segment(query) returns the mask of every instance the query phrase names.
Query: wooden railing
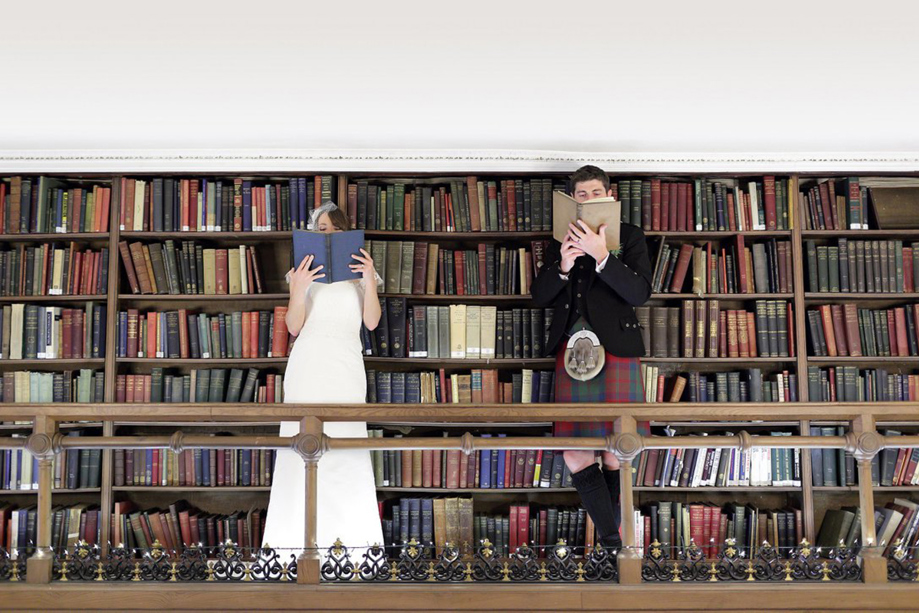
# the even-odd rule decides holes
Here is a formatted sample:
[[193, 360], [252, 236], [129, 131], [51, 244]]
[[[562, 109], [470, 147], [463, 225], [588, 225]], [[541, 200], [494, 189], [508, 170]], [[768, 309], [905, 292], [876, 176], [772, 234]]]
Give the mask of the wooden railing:
[[[190, 448], [213, 449], [293, 449], [304, 459], [306, 476], [305, 550], [298, 561], [297, 582], [314, 584], [320, 581], [320, 561], [316, 543], [317, 462], [326, 451], [341, 449], [458, 449], [468, 454], [481, 449], [583, 449], [608, 450], [620, 459], [623, 548], [619, 555], [619, 582], [625, 585], [641, 583], [641, 560], [637, 550], [631, 470], [632, 462], [643, 449], [722, 447], [746, 450], [754, 447], [809, 448], [842, 448], [854, 455], [857, 462], [864, 579], [865, 583], [886, 583], [888, 570], [875, 534], [871, 459], [885, 447], [919, 447], [919, 436], [884, 437], [876, 430], [876, 421], [919, 421], [919, 403], [830, 404], [826, 403], [738, 404], [682, 404], [510, 405], [268, 405], [188, 404], [172, 405], [106, 404], [6, 405], [0, 408], [0, 420], [33, 421], [33, 433], [26, 438], [0, 437], [0, 449], [28, 449], [38, 460], [37, 529], [35, 553], [28, 559], [27, 580], [33, 583], [51, 582], [53, 557], [51, 543], [52, 458], [65, 449], [168, 448], [175, 452]], [[460, 437], [434, 438], [334, 438], [322, 434], [323, 421], [500, 422], [571, 420], [614, 420], [617, 433], [604, 438], [476, 437], [468, 433]], [[81, 420], [124, 421], [185, 421], [199, 425], [211, 421], [279, 422], [299, 420], [301, 432], [293, 437], [243, 435], [226, 438], [194, 435], [178, 429], [172, 436], [61, 436], [56, 424]], [[757, 420], [751, 426], [790, 420], [828, 419], [850, 422], [846, 436], [757, 436], [741, 430], [736, 436], [693, 436], [647, 437], [636, 434], [638, 420], [731, 421], [742, 430], [744, 421]]]

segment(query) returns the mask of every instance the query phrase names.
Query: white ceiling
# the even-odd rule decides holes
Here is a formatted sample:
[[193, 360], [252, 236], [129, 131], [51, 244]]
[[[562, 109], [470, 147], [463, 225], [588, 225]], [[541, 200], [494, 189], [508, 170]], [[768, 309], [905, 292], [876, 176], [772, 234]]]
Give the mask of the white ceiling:
[[151, 2], [85, 0], [81, 2], [21, 2], [4, 4], [0, 48], [5, 83], [0, 98], [0, 151], [81, 149], [332, 149], [543, 150], [589, 152], [919, 152], [918, 3], [879, 1], [666, 2], [430, 1], [323, 2], [158, 0]]

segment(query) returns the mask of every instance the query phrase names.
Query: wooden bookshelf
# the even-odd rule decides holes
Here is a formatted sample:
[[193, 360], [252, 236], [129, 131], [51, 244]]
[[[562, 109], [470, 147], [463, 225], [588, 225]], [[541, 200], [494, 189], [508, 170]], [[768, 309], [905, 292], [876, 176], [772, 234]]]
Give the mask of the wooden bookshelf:
[[[112, 186], [110, 233], [0, 234], [0, 243], [75, 242], [109, 247], [108, 289], [105, 295], [0, 297], [0, 304], [23, 302], [54, 305], [93, 301], [107, 304], [106, 358], [75, 360], [0, 360], [2, 370], [22, 369], [57, 370], [92, 368], [105, 372], [104, 404], [82, 415], [100, 421], [62, 426], [68, 428], [102, 428], [105, 437], [124, 427], [142, 432], [158, 427], [175, 428], [189, 424], [175, 420], [183, 415], [183, 408], [138, 404], [136, 420], [113, 421], [105, 410], [115, 402], [115, 376], [129, 372], [147, 372], [154, 367], [264, 366], [281, 372], [287, 358], [213, 359], [122, 358], [116, 357], [117, 313], [126, 308], [183, 308], [209, 312], [264, 308], [285, 303], [288, 298], [283, 280], [290, 247], [290, 232], [140, 232], [119, 229], [120, 175], [94, 179]], [[796, 189], [792, 190], [792, 229], [769, 231], [645, 231], [649, 239], [665, 238], [675, 243], [728, 240], [740, 235], [750, 242], [761, 239], [788, 240], [791, 246], [793, 292], [768, 293], [654, 293], [651, 302], [666, 305], [678, 300], [713, 299], [735, 304], [755, 300], [781, 300], [790, 302], [794, 312], [795, 358], [645, 358], [647, 363], [678, 370], [713, 372], [731, 367], [774, 365], [797, 375], [799, 401], [807, 401], [807, 365], [900, 365], [910, 370], [919, 368], [919, 357], [809, 357], [805, 313], [809, 305], [833, 302], [903, 302], [919, 300], [919, 293], [806, 293], [806, 261], [804, 239], [919, 238], [919, 229], [863, 230], [803, 230], [803, 213]], [[263, 246], [272, 251], [260, 259], [265, 293], [240, 295], [133, 295], [125, 280], [118, 246], [121, 241], [167, 241], [192, 240], [218, 246], [241, 244]], [[465, 427], [511, 428], [512, 416], [548, 431], [553, 418], [577, 419], [577, 407], [566, 407], [567, 413], [523, 405], [490, 406], [486, 415], [464, 406], [416, 405], [409, 420], [398, 412], [409, 408], [376, 405], [362, 413], [341, 411], [348, 418], [360, 417], [377, 426], [413, 426], [454, 420]], [[633, 487], [642, 503], [671, 493], [702, 500], [709, 496], [722, 500], [733, 494], [799, 497], [805, 520], [805, 534], [812, 543], [816, 535], [815, 511], [827, 497], [854, 496], [858, 487], [814, 487], [811, 480], [810, 453], [801, 452], [801, 487]], [[218, 493], [229, 510], [233, 494], [250, 493], [267, 501], [267, 487], [114, 487], [112, 450], [103, 449], [101, 487], [54, 491], [101, 505], [103, 543], [107, 537], [114, 498], [150, 494], [180, 497], [185, 492]], [[426, 232], [391, 230], [366, 230], [368, 240], [425, 240], [456, 248], [480, 242], [523, 247], [536, 240], [551, 239], [551, 231], [484, 232]], [[526, 368], [553, 369], [555, 358], [471, 360], [463, 359], [389, 358], [369, 356], [364, 360], [367, 367], [401, 370], [496, 368], [506, 371]], [[380, 494], [501, 496], [553, 494], [576, 502], [574, 491], [566, 488], [451, 489], [383, 487]], [[809, 415], [801, 415], [778, 404], [754, 406], [769, 426], [794, 427], [805, 433], [808, 427], [834, 419], [836, 408], [816, 404]], [[530, 295], [428, 295], [381, 293], [384, 298], [406, 298], [412, 303], [467, 303], [510, 307], [530, 303]], [[740, 428], [732, 406], [714, 403], [693, 406], [694, 415], [682, 415], [680, 425], [701, 422], [710, 429]], [[283, 414], [270, 424], [239, 418], [233, 412], [205, 425], [233, 430], [254, 426], [276, 427]], [[341, 203], [346, 202], [348, 180], [358, 178], [392, 183], [393, 177], [338, 175], [332, 194]], [[648, 416], [663, 425], [685, 408], [661, 403], [649, 408]], [[911, 405], [891, 406], [885, 415], [919, 422], [919, 409]], [[875, 492], [919, 492], [918, 486], [876, 487]], [[0, 491], [0, 498], [35, 494], [32, 490]], [[840, 423], [849, 424], [857, 410], [839, 415]], [[27, 425], [2, 425], [0, 431], [28, 429]], [[787, 175], [795, 189], [806, 177]], [[435, 182], [437, 177], [419, 175], [423, 181]], [[209, 172], [209, 176], [231, 177], [236, 175]], [[672, 175], [680, 181], [693, 178], [686, 175]], [[518, 173], [513, 176], [532, 178], [536, 174]], [[612, 180], [638, 175], [621, 173]], [[820, 176], [846, 176], [823, 172]], [[274, 174], [257, 178], [277, 179]], [[7, 412], [22, 410], [11, 406]]]

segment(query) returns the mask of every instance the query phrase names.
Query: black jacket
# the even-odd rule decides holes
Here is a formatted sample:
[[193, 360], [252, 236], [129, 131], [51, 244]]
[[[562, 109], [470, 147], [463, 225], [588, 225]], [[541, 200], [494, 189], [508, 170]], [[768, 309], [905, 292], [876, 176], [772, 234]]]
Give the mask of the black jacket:
[[622, 251], [619, 257], [610, 256], [603, 270], [598, 275], [595, 260], [590, 256], [581, 256], [575, 262], [567, 282], [560, 277], [560, 242], [553, 240], [547, 250], [542, 268], [532, 286], [532, 296], [539, 307], [554, 307], [554, 313], [545, 350], [546, 355], [554, 354], [557, 346], [576, 317], [574, 310], [584, 316], [606, 350], [617, 357], [640, 357], [644, 355], [644, 346], [634, 307], [643, 305], [650, 298], [652, 272], [644, 234], [639, 227], [623, 222], [620, 232]]

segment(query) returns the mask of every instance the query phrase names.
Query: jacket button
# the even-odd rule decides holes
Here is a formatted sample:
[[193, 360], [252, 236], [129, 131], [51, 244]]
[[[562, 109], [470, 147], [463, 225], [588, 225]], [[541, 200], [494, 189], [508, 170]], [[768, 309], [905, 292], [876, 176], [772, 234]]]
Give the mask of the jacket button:
[[565, 309], [569, 309], [569, 305], [566, 304], [565, 307]]
[[581, 298], [582, 296], [581, 292], [580, 294], [579, 292], [577, 295], [578, 298]]

